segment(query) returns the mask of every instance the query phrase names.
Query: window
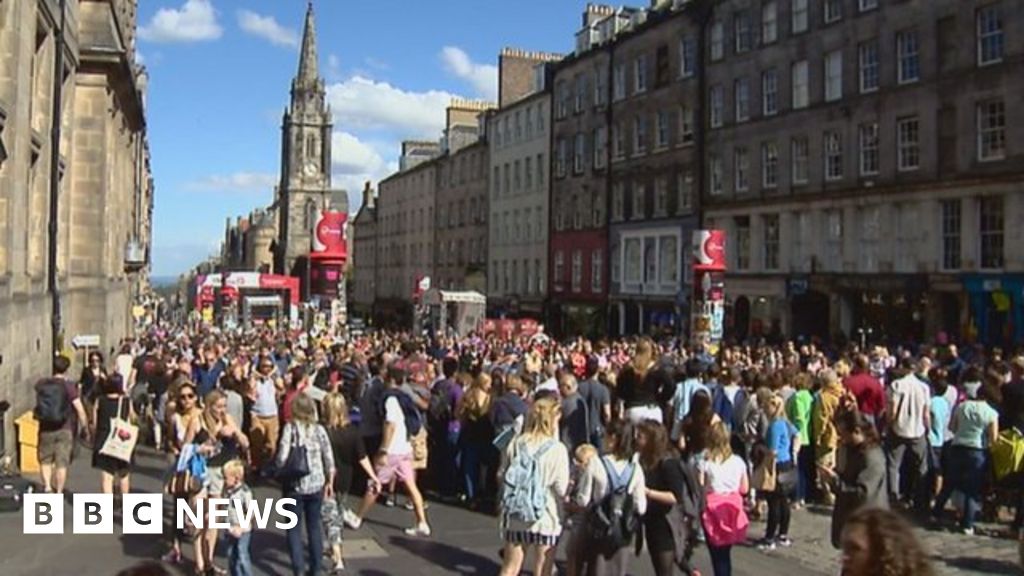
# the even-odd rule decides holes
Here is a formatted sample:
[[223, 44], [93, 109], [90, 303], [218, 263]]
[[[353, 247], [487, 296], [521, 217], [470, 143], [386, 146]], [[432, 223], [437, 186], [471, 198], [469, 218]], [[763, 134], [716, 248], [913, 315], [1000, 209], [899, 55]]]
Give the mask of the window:
[[606, 127], [602, 126], [594, 130], [593, 135], [593, 165], [595, 169], [600, 169], [604, 168], [606, 161], [607, 131]]
[[633, 150], [634, 154], [643, 154], [646, 150], [647, 139], [646, 130], [646, 117], [637, 114], [634, 119], [634, 137]]
[[762, 162], [762, 187], [772, 189], [777, 187], [778, 169], [778, 148], [776, 143], [774, 141], [763, 143], [761, 152]]
[[576, 133], [574, 140], [574, 146], [573, 169], [574, 174], [582, 173], [584, 169], [585, 147], [585, 137], [583, 133]]
[[858, 4], [860, 12], [864, 12], [872, 10], [878, 8], [878, 0], [859, 0]]
[[808, 183], [809, 153], [809, 141], [807, 137], [794, 137], [791, 142], [791, 175], [792, 183], [796, 185]]
[[919, 166], [919, 123], [917, 117], [902, 118], [897, 120], [897, 166], [900, 171], [905, 171], [916, 170]]
[[646, 54], [642, 54], [636, 58], [634, 65], [634, 94], [646, 92], [648, 83], [647, 82], [648, 67]]
[[[511, 176], [511, 167], [509, 163], [505, 163], [504, 168], [504, 184], [503, 188], [506, 195], [512, 195]], [[564, 176], [564, 167], [562, 173]]]
[[860, 93], [866, 93], [876, 91], [879, 86], [879, 62], [878, 43], [877, 39], [871, 39], [859, 45], [858, 52]]
[[749, 119], [749, 103], [750, 95], [749, 82], [747, 78], [741, 78], [736, 80], [734, 84], [735, 94], [735, 118], [736, 122], [742, 122]]
[[493, 183], [492, 181], [493, 194], [495, 197], [499, 197], [501, 193], [500, 167], [495, 166], [493, 170]]
[[716, 21], [711, 25], [710, 40], [711, 45], [710, 52], [710, 57], [712, 61], [721, 60], [724, 56], [724, 26], [720, 21]]
[[621, 263], [621, 249], [619, 244], [613, 244], [610, 250], [610, 256], [611, 280], [614, 284], [620, 282], [622, 270]]
[[798, 109], [806, 108], [809, 104], [808, 67], [808, 62], [805, 60], [793, 63], [791, 72], [792, 84], [792, 109]]
[[947, 270], [957, 270], [961, 268], [961, 232], [962, 224], [961, 201], [958, 199], [942, 201], [941, 208], [942, 252], [942, 269]]
[[582, 280], [582, 252], [578, 250], [572, 251], [571, 288], [572, 292], [580, 292]]
[[839, 100], [842, 96], [842, 52], [838, 50], [827, 54], [825, 60], [825, 100], [828, 102]]
[[734, 166], [735, 192], [741, 192], [749, 189], [749, 158], [747, 148], [743, 147], [736, 147], [734, 154]]
[[693, 195], [693, 186], [694, 178], [692, 172], [680, 172], [677, 177], [677, 214], [686, 214], [692, 211]]
[[667, 216], [668, 212], [668, 179], [665, 177], [660, 177], [655, 180], [654, 193], [654, 214], [656, 217], [661, 216]]
[[600, 250], [593, 250], [591, 258], [591, 291], [594, 293], [600, 293], [603, 289], [603, 252]]
[[522, 115], [521, 111], [516, 111], [515, 116], [515, 141], [518, 142], [522, 139]]
[[827, 229], [825, 263], [826, 270], [837, 271], [841, 265], [843, 256], [843, 219], [841, 210], [828, 210], [826, 213], [826, 223]]
[[633, 237], [625, 239], [624, 263], [625, 261], [625, 274], [624, 283], [631, 284], [638, 284], [642, 282], [642, 261], [643, 259], [641, 238]]
[[723, 173], [721, 159], [718, 155], [711, 155], [709, 159], [709, 169], [710, 177], [709, 179], [710, 195], [714, 196], [721, 195], [723, 188]]
[[534, 262], [535, 277], [537, 282], [536, 287], [536, 293], [543, 293], [545, 284], [544, 277], [544, 270], [541, 265], [541, 260], [537, 258]]
[[561, 251], [555, 251], [553, 269], [554, 282], [558, 284], [564, 282], [564, 253]]
[[525, 117], [525, 135], [526, 139], [531, 139], [533, 136], [533, 114], [532, 107], [528, 107], [524, 115]]
[[753, 46], [753, 33], [750, 14], [746, 11], [742, 11], [734, 13], [735, 50], [737, 54], [749, 51]]
[[861, 176], [870, 176], [879, 174], [879, 129], [877, 123], [869, 123], [867, 124], [862, 124], [859, 128], [860, 170]]
[[685, 37], [680, 40], [680, 77], [687, 78], [694, 76], [696, 71], [697, 48], [695, 39], [691, 37]]
[[723, 122], [724, 94], [721, 85], [711, 86], [709, 98], [710, 100], [710, 124], [712, 128], [718, 128], [722, 126]]
[[625, 142], [624, 130], [619, 126], [613, 126], [613, 158], [618, 159], [622, 159], [625, 154]]
[[794, 34], [804, 32], [808, 30], [808, 0], [792, 0], [791, 13], [791, 19], [792, 31]]
[[624, 185], [620, 182], [614, 184], [612, 188], [612, 204], [611, 208], [612, 212], [612, 220], [616, 221], [620, 221], [624, 220], [624, 209], [625, 205], [624, 192]]
[[541, 104], [537, 109], [536, 120], [537, 130], [539, 134], [543, 133], [545, 129], [545, 107]]
[[904, 84], [918, 81], [920, 76], [919, 57], [919, 48], [917, 35], [916, 31], [911, 30], [901, 32], [897, 34], [897, 48], [898, 80], [900, 84]]
[[842, 141], [840, 133], [835, 131], [827, 131], [824, 136], [825, 150], [825, 179], [831, 181], [840, 180], [843, 176], [842, 147]]
[[694, 114], [693, 109], [687, 106], [680, 107], [679, 116], [679, 120], [680, 124], [679, 128], [680, 134], [679, 138], [681, 144], [692, 144], [694, 141]]
[[524, 160], [524, 185], [526, 190], [532, 190], [534, 185], [533, 180], [533, 157], [526, 157]]
[[519, 160], [514, 161], [513, 176], [513, 190], [518, 192], [522, 189], [521, 168], [521, 164]]
[[1001, 62], [1004, 54], [1004, 42], [1003, 24], [998, 5], [991, 5], [980, 8], [977, 13], [977, 57], [979, 66]]
[[594, 75], [595, 80], [594, 85], [593, 101], [595, 107], [599, 107], [605, 104], [607, 85], [607, 80], [601, 69], [596, 69]]
[[661, 149], [667, 147], [669, 143], [669, 116], [668, 112], [662, 110], [657, 112], [656, 117], [656, 148]]
[[[560, 119], [565, 118], [568, 114], [568, 105], [570, 96], [568, 86], [566, 82], [563, 81], [558, 83], [557, 90], [557, 98], [556, 119]], [[504, 132], [508, 141], [509, 138], [508, 119], [506, 116], [505, 121], [505, 128]]]
[[537, 169], [537, 184], [540, 188], [545, 186], [545, 176], [544, 178], [545, 171], [544, 154], [538, 154], [536, 163]]
[[613, 86], [613, 99], [617, 101], [625, 98], [626, 92], [626, 67], [622, 64], [617, 64], [614, 69]]
[[779, 217], [776, 213], [772, 215], [767, 215], [763, 217], [763, 264], [765, 270], [779, 270], [780, 242]]
[[584, 107], [585, 96], [587, 92], [587, 87], [586, 76], [582, 74], [578, 74], [575, 79], [574, 109], [574, 113], [578, 114], [582, 112]]
[[980, 249], [981, 269], [998, 269], [1004, 267], [1004, 208], [1002, 196], [988, 196], [980, 199], [979, 213]]
[[842, 18], [842, 0], [824, 0], [824, 12], [823, 17], [826, 24], [838, 21]]
[[660, 279], [659, 280], [661, 290], [670, 290], [674, 292], [679, 289], [679, 269], [681, 261], [679, 250], [679, 238], [675, 235], [663, 235], [658, 238], [658, 251]]
[[747, 270], [750, 266], [750, 221], [749, 217], [737, 217], [734, 219], [736, 232], [736, 258], [735, 262], [737, 270]]
[[[556, 165], [555, 169], [557, 177], [564, 177], [566, 173], [567, 151], [567, 143], [565, 139], [559, 138], [556, 144]], [[507, 174], [507, 169], [506, 172], [506, 186], [508, 181]]]
[[777, 73], [775, 69], [771, 69], [762, 73], [762, 114], [766, 116], [774, 115], [778, 112], [777, 95]]
[[982, 161], [999, 160], [1005, 158], [1006, 133], [1006, 121], [1004, 100], [994, 99], [980, 102], [977, 107], [978, 159]]
[[777, 3], [773, 0], [765, 2], [762, 6], [762, 43], [767, 44], [774, 43], [777, 39], [778, 34], [777, 17]]
[[632, 192], [632, 201], [630, 218], [633, 220], [642, 219], [645, 215], [646, 193], [646, 189], [644, 185], [640, 183], [635, 183]]

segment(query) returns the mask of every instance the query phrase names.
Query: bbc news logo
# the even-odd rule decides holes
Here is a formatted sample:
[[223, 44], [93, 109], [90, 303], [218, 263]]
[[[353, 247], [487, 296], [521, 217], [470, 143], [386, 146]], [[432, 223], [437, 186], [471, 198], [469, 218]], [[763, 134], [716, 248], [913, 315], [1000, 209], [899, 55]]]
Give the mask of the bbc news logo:
[[[185, 530], [186, 524], [199, 528], [230, 529], [229, 514], [233, 511], [236, 519], [243, 525], [265, 530], [271, 523], [272, 516], [278, 516], [272, 525], [281, 531], [297, 527], [296, 500], [291, 498], [252, 500], [245, 506], [241, 501], [222, 498], [201, 499], [191, 502], [179, 498], [175, 500], [175, 523], [178, 529]], [[121, 534], [163, 534], [164, 496], [158, 493], [123, 494], [121, 501]], [[74, 494], [72, 501], [72, 534], [114, 534], [116, 510], [113, 494]], [[24, 495], [23, 534], [65, 534], [65, 500], [62, 494], [29, 493]]]

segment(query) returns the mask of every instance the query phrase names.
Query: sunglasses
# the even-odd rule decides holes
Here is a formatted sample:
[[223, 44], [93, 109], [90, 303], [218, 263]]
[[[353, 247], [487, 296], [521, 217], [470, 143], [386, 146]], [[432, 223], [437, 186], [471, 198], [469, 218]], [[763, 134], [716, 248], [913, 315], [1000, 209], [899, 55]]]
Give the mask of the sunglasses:
[[180, 397], [183, 400], [194, 399], [197, 397], [193, 394], [182, 394]]

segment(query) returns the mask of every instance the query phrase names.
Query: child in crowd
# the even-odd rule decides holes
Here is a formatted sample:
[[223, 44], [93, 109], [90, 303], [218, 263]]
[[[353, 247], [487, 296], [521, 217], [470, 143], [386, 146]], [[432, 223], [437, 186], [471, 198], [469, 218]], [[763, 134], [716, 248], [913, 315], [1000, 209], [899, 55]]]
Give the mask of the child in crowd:
[[244, 513], [252, 504], [253, 498], [251, 490], [244, 482], [244, 464], [239, 460], [232, 460], [223, 467], [224, 482], [225, 490], [224, 497], [231, 501], [228, 511], [228, 521], [230, 525], [228, 536], [228, 548], [229, 570], [231, 576], [250, 576], [253, 574], [249, 549], [252, 531], [247, 518], [239, 516], [239, 512]]
[[588, 467], [592, 459], [598, 456], [598, 451], [593, 445], [584, 443], [578, 446], [573, 454], [573, 467], [571, 475], [569, 496], [567, 500], [569, 513], [565, 526], [567, 545], [566, 551], [567, 559], [567, 576], [579, 576], [583, 573], [581, 569], [583, 560], [586, 556], [583, 549], [584, 545], [583, 525], [586, 512], [586, 508], [579, 508], [574, 505], [576, 492], [579, 488], [581, 476]]

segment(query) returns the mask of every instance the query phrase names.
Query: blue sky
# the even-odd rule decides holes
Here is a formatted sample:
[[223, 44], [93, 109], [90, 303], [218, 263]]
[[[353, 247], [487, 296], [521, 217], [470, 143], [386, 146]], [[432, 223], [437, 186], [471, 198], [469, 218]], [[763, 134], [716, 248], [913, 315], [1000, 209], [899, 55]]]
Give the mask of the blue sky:
[[[148, 123], [156, 190], [153, 275], [179, 275], [213, 252], [222, 238], [226, 218], [246, 214], [253, 208], [269, 204], [279, 169], [281, 119], [298, 61], [298, 48], [306, 5], [305, 0], [149, 0], [140, 3], [138, 56], [149, 72]], [[497, 54], [503, 46], [557, 52], [570, 51], [584, 0], [319, 0], [315, 2], [320, 63], [335, 116], [334, 177], [336, 185], [348, 189], [354, 206], [365, 179], [375, 182], [394, 171], [402, 138], [440, 137], [445, 103], [453, 96], [494, 100], [497, 92]]]

